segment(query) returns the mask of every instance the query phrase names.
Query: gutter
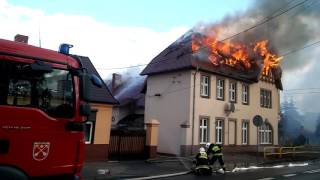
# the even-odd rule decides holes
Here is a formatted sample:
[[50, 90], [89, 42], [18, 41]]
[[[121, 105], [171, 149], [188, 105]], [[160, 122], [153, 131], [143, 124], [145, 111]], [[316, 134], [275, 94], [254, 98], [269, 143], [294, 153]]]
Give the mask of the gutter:
[[193, 77], [193, 98], [192, 107], [193, 105], [192, 110], [192, 141], [191, 146], [192, 144], [191, 151], [191, 155], [193, 154], [194, 138], [194, 126], [195, 122], [194, 124], [195, 118], [195, 98], [196, 82], [196, 76], [199, 71], [199, 68], [197, 67]]

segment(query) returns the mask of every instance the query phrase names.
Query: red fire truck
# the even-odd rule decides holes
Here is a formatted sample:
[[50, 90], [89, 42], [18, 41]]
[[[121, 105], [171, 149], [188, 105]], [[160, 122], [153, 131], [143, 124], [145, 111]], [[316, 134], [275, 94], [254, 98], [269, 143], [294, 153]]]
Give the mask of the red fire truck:
[[81, 179], [80, 172], [83, 165], [84, 155], [84, 140], [83, 125], [85, 117], [89, 115], [90, 111], [90, 107], [87, 102], [89, 99], [89, 82], [97, 86], [101, 86], [101, 80], [94, 75], [87, 73], [80, 60], [75, 56], [69, 55], [69, 49], [71, 46], [67, 44], [62, 44], [58, 52], [29, 45], [22, 43], [5, 40], [0, 39], [0, 179], [28, 179], [32, 178], [55, 179]]

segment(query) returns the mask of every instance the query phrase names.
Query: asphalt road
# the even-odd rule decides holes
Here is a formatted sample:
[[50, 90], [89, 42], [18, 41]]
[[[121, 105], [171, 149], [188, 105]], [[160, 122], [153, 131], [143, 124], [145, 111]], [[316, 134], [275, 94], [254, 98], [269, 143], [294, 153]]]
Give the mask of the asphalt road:
[[284, 179], [297, 180], [320, 180], [320, 162], [314, 162], [307, 165], [302, 165], [297, 164], [297, 166], [289, 167], [287, 164], [283, 167], [273, 167], [257, 169], [243, 169], [236, 172], [227, 172], [225, 175], [221, 174], [215, 173], [211, 176], [203, 177], [196, 176], [193, 174], [189, 174], [185, 175], [166, 178], [161, 179], [172, 180], [182, 179], [185, 180], [201, 179], [229, 180], [271, 180]]

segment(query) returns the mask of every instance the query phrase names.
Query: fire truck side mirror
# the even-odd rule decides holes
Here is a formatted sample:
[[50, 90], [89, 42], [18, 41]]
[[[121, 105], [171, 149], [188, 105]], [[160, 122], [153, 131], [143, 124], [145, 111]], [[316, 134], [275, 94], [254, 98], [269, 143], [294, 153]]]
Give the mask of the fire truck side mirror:
[[88, 102], [90, 99], [90, 90], [91, 76], [87, 73], [82, 73], [80, 76], [80, 95], [81, 99]]

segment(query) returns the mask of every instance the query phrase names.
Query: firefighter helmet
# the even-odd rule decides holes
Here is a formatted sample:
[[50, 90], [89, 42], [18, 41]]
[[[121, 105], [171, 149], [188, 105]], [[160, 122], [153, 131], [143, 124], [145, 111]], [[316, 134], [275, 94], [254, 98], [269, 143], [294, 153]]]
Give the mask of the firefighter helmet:
[[202, 146], [199, 150], [199, 152], [205, 152], [205, 150]]

